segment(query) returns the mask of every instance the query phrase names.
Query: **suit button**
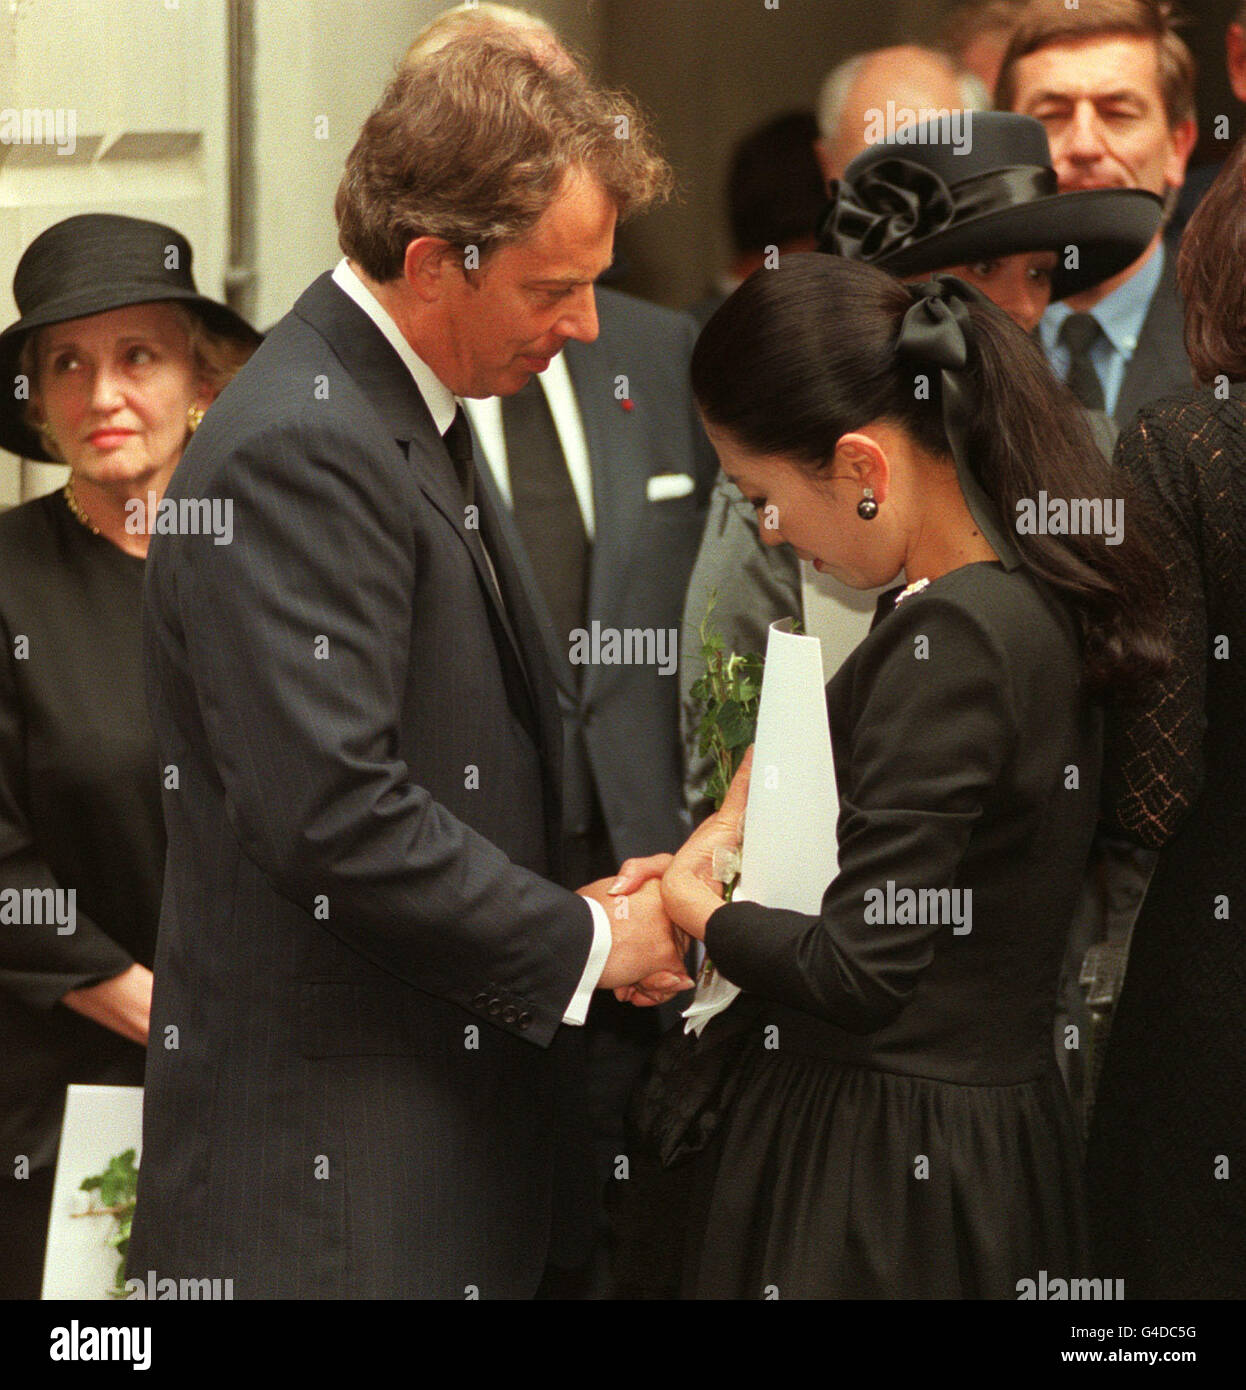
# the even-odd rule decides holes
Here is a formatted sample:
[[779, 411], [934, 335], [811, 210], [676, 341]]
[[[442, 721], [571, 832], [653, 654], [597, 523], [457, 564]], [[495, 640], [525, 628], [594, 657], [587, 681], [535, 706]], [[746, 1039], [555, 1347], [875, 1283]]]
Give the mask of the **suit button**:
[[500, 1012], [502, 1008], [501, 1000], [495, 997], [488, 1000], [487, 1011], [492, 1016], [497, 1016]]
[[489, 997], [486, 992], [481, 992], [473, 999], [473, 1006], [481, 1011], [485, 1009], [489, 1001]]
[[507, 1005], [502, 1011], [501, 1018], [504, 1023], [511, 1024], [515, 1023], [518, 1015], [518, 1010], [512, 1005]]
[[517, 1020], [517, 1026], [521, 1029], [526, 1029], [530, 1024], [532, 1020], [532, 1016], [529, 1012], [525, 1011], [519, 1014]]

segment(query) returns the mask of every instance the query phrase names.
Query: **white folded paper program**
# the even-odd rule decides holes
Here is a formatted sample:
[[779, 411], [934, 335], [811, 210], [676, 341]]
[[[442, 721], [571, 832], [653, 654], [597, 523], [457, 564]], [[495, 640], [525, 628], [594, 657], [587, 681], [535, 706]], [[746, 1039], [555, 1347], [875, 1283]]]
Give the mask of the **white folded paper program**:
[[[837, 872], [838, 799], [825, 697], [821, 645], [816, 637], [793, 634], [789, 618], [770, 625], [746, 813], [740, 879], [732, 898], [817, 915], [825, 891]], [[741, 991], [715, 970], [709, 983], [699, 984], [694, 1000], [684, 1014], [685, 1030], [700, 1033], [709, 1019], [729, 1006]]]

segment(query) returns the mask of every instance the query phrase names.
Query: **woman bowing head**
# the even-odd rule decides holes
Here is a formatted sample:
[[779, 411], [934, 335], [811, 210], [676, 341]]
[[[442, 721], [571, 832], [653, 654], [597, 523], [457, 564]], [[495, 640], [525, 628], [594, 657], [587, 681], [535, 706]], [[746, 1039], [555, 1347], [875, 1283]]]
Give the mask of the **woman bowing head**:
[[1027, 1278], [1087, 1275], [1078, 1132], [1050, 1047], [1058, 970], [1098, 811], [1103, 696], [1132, 687], [1167, 662], [1160, 579], [1138, 515], [1096, 447], [1078, 402], [1052, 375], [1037, 345], [977, 292], [949, 275], [909, 287], [868, 265], [810, 254], [753, 275], [707, 324], [693, 356], [693, 388], [724, 470], [758, 510], [760, 533], [859, 589], [908, 580], [882, 598], [872, 629], [835, 675], [827, 691], [839, 796], [838, 871], [816, 916], [723, 900], [712, 872], [713, 850], [737, 841], [744, 782], [667, 865], [624, 866], [629, 879], [663, 866], [663, 901], [677, 926], [703, 940], [717, 970], [744, 992], [690, 1046], [705, 1053], [720, 1034], [744, 1038], [691, 1156], [695, 1201], [681, 1278], [689, 1296], [788, 1297], [1018, 1297]]

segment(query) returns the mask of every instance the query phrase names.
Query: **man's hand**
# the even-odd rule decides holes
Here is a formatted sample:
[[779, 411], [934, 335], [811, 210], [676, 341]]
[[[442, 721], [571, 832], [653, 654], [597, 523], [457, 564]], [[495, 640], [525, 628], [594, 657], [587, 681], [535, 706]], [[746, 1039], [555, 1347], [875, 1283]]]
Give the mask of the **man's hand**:
[[[723, 883], [714, 874], [715, 851], [740, 851], [753, 755], [753, 748], [749, 747], [733, 779], [721, 809], [702, 823], [676, 855], [657, 855], [625, 861], [609, 891], [631, 894], [660, 876], [663, 905], [678, 930], [703, 941], [708, 918], [723, 902]], [[669, 988], [665, 980], [650, 978], [614, 989], [618, 1000], [643, 1006], [664, 1002], [681, 990]]]
[[142, 1045], [147, 1044], [153, 981], [152, 972], [137, 962], [119, 975], [94, 985], [68, 991], [60, 1001], [74, 1010], [122, 1036]]
[[598, 988], [617, 989], [644, 981], [652, 1003], [661, 1002], [655, 995], [665, 993], [667, 998], [692, 986], [683, 964], [684, 941], [663, 909], [660, 885], [656, 879], [651, 879], [629, 895], [609, 894], [615, 879], [601, 879], [578, 890], [581, 895], [597, 900], [608, 913], [612, 934], [612, 945]]

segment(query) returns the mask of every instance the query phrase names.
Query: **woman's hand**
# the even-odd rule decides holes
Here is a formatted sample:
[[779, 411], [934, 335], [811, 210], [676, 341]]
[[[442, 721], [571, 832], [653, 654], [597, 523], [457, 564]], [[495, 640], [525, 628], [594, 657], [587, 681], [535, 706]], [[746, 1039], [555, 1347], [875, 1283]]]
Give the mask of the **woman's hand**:
[[69, 991], [60, 999], [62, 1003], [107, 1028], [141, 1045], [147, 1045], [153, 982], [152, 972], [136, 962], [120, 975], [93, 985]]
[[705, 922], [714, 909], [722, 903], [723, 883], [712, 875], [714, 850], [739, 850], [753, 754], [750, 746], [733, 780], [721, 809], [702, 823], [675, 856], [659, 855], [625, 861], [615, 882], [611, 884], [610, 892], [630, 893], [651, 877], [662, 876], [663, 905], [675, 924], [692, 936], [703, 939]]
[[[707, 919], [722, 904], [724, 885], [713, 873], [715, 850], [739, 851], [753, 755], [752, 747], [748, 748], [720, 810], [703, 822], [675, 856], [657, 855], [624, 861], [617, 879], [610, 886], [610, 893], [631, 893], [649, 879], [661, 875], [662, 904], [674, 924], [689, 935], [703, 941]], [[665, 1002], [676, 994], [669, 980], [654, 976], [634, 985], [614, 990], [617, 998], [643, 1007]]]
[[743, 759], [720, 809], [701, 824], [675, 856], [661, 878], [663, 904], [672, 921], [690, 936], [703, 941], [708, 917], [723, 903], [724, 884], [714, 873], [715, 851], [740, 851], [744, 814], [746, 808], [753, 753], [751, 746]]
[[663, 853], [641, 858], [630, 858], [624, 861], [619, 870], [618, 875], [607, 890], [610, 894], [629, 895], [635, 891], [651, 878], [660, 878], [674, 859], [673, 854]]

